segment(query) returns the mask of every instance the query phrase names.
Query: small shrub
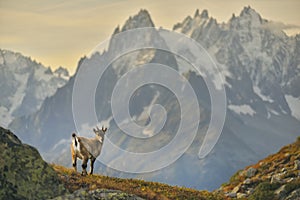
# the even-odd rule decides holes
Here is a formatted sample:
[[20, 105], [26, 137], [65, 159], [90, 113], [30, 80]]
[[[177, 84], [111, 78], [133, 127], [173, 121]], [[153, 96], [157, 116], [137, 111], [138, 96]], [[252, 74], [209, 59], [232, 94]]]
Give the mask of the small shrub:
[[230, 179], [229, 184], [236, 184], [240, 182], [241, 180], [240, 173], [243, 171], [241, 170], [237, 171]]
[[285, 177], [283, 178], [288, 178], [297, 177], [297, 176], [296, 172], [289, 172], [283, 176]]
[[274, 196], [274, 191], [280, 187], [280, 184], [278, 183], [273, 183], [273, 184], [266, 182], [262, 182], [264, 183], [260, 183], [255, 189], [255, 190], [252, 195], [249, 196], [249, 199], [252, 200], [273, 200], [275, 195]]
[[295, 180], [297, 181], [293, 181], [291, 182], [286, 184], [285, 189], [287, 194], [288, 194], [294, 190], [300, 188], [300, 180]]

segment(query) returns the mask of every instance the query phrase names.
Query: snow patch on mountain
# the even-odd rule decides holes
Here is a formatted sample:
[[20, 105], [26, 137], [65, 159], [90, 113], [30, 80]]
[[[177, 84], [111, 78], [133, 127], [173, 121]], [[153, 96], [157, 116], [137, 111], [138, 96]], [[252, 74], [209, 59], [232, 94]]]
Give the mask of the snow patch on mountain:
[[266, 96], [263, 94], [262, 93], [259, 87], [255, 86], [254, 85], [253, 89], [256, 94], [264, 101], [270, 102], [271, 103], [275, 101], [270, 98], [271, 97]]
[[253, 116], [253, 115], [257, 113], [248, 105], [228, 105], [228, 108], [236, 113], [241, 115], [241, 114]]
[[290, 95], [285, 95], [285, 97], [290, 108], [293, 116], [300, 121], [300, 98], [296, 98]]
[[27, 87], [27, 82], [29, 75], [30, 74], [15, 74], [15, 80], [19, 82], [19, 86], [16, 91], [14, 95], [9, 97], [8, 98], [12, 105], [10, 108], [10, 114], [20, 105], [25, 95], [26, 85]]
[[9, 124], [13, 119], [9, 112], [9, 111], [6, 107], [2, 106], [0, 106], [0, 110], [1, 124]]
[[68, 81], [69, 77], [66, 69], [61, 68], [60, 70], [65, 72], [64, 73], [63, 77], [57, 73], [53, 73], [49, 67], [47, 68], [40, 63], [38, 63], [30, 58], [14, 52], [0, 49], [0, 87], [1, 91], [0, 98], [0, 114], [1, 118], [0, 125], [6, 127], [7, 127], [12, 120], [16, 117], [18, 117], [31, 114], [39, 109], [43, 101], [48, 97], [53, 95], [59, 87], [61, 87]]

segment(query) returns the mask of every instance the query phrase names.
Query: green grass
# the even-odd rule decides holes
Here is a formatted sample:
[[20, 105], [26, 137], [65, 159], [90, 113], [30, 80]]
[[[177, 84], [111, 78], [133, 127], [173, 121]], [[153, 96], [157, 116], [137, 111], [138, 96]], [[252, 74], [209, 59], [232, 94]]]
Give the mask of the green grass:
[[249, 200], [273, 200], [275, 195], [274, 196], [274, 191], [280, 187], [280, 184], [276, 183], [270, 184], [272, 183], [266, 182], [262, 182], [264, 183], [261, 183], [256, 187], [254, 192], [253, 194], [249, 196]]

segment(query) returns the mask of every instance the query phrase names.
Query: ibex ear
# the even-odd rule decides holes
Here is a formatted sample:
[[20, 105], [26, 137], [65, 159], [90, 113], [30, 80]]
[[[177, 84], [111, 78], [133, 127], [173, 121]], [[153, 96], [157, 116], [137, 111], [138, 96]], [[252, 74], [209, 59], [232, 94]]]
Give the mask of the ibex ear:
[[93, 130], [96, 134], [97, 130], [93, 128]]
[[102, 126], [102, 131], [105, 132], [106, 132], [107, 128], [104, 128], [104, 126]]

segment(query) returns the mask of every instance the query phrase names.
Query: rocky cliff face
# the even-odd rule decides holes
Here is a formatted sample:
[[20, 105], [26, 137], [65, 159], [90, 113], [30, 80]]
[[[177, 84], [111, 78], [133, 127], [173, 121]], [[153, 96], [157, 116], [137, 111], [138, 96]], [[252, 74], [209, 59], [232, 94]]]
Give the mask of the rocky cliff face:
[[15, 118], [31, 114], [39, 109], [43, 101], [48, 97], [53, 95], [59, 87], [61, 87], [68, 81], [69, 77], [68, 71], [61, 67], [53, 72], [48, 66], [48, 68], [32, 59], [30, 57], [26, 57], [19, 53], [6, 50], [0, 49], [0, 91], [1, 89], [0, 98], [0, 126], [8, 127], [9, 123]]
[[282, 31], [280, 32], [272, 30], [272, 22], [262, 18], [259, 13], [250, 7], [245, 7], [238, 16], [233, 15], [227, 23], [219, 24], [213, 17], [209, 17], [207, 10], [203, 10], [200, 15], [198, 9], [193, 17], [189, 16], [182, 22], [175, 25], [173, 29], [178, 32], [184, 33], [197, 41], [205, 47], [217, 61], [226, 78], [227, 86], [229, 109], [236, 111], [235, 105], [248, 105], [256, 111], [255, 108], [261, 105], [255, 105], [258, 99], [264, 101], [265, 109], [259, 109], [264, 115], [269, 116], [273, 114], [279, 115], [286, 114], [298, 117], [291, 99], [296, 99], [299, 103], [299, 88], [295, 84], [299, 83], [300, 78], [299, 61], [298, 57], [299, 53], [299, 35], [293, 37], [289, 37]]
[[52, 198], [56, 196], [64, 194], [66, 190], [53, 169], [44, 161], [42, 159], [38, 151], [34, 148], [21, 142], [13, 133], [0, 127], [0, 199], [43, 199]]
[[276, 199], [281, 200], [286, 199], [291, 200], [300, 198], [300, 137], [298, 140], [292, 144], [285, 146], [280, 151], [275, 154], [271, 155], [255, 164], [247, 167], [245, 169], [238, 171], [235, 175], [231, 177], [229, 183], [223, 184], [219, 191], [225, 192], [227, 196], [235, 198], [239, 198], [243, 197], [246, 198], [259, 200]]

